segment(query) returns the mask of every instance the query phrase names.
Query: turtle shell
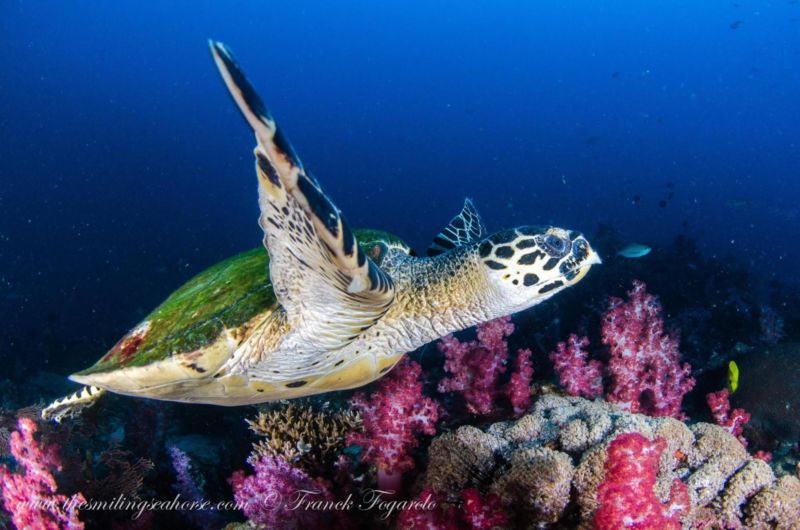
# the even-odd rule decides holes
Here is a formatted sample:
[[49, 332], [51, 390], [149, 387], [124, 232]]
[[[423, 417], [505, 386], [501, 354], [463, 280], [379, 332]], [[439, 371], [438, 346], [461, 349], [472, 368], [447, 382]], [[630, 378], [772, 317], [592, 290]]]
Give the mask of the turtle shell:
[[[81, 376], [109, 372], [117, 369], [148, 365], [178, 354], [201, 351], [212, 344], [225, 332], [244, 333], [248, 322], [266, 312], [273, 312], [278, 306], [269, 274], [269, 255], [263, 246], [221, 261], [195, 276], [174, 292], [139, 324], [125, 335], [94, 365], [74, 375]], [[393, 234], [375, 230], [356, 230], [356, 235], [364, 251], [372, 256], [379, 266], [385, 253], [386, 244], [405, 244]]]

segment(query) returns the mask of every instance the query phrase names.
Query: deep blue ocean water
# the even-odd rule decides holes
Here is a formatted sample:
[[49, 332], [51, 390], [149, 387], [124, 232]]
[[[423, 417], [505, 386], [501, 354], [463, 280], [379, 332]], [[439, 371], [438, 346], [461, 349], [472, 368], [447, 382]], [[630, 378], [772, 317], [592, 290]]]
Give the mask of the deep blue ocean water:
[[38, 3], [6, 0], [0, 6], [0, 361], [10, 372], [22, 374], [31, 367], [65, 374], [89, 364], [178, 285], [215, 261], [260, 244], [251, 134], [220, 83], [206, 46], [208, 37], [229, 43], [302, 158], [354, 226], [391, 229], [421, 251], [470, 195], [492, 229], [532, 223], [551, 223], [592, 233], [601, 222], [613, 226], [622, 240], [649, 244], [656, 250], [646, 259], [658, 261], [660, 248], [680, 233], [696, 239], [703, 255], [733, 255], [759, 279], [797, 285], [800, 246], [800, 6], [796, 1], [440, 2], [102, 2]]

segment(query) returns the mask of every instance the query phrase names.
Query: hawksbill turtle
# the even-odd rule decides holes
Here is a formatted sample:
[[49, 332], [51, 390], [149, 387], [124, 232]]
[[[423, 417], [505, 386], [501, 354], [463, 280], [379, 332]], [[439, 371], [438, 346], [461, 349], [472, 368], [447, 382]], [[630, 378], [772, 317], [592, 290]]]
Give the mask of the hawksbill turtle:
[[222, 261], [189, 280], [128, 333], [94, 365], [69, 377], [85, 387], [43, 409], [43, 417], [59, 420], [93, 403], [106, 391], [137, 397], [234, 406], [299, 397], [365, 385], [389, 371], [406, 353], [447, 334], [534, 306], [581, 280], [600, 259], [582, 233], [555, 227], [522, 226], [489, 235], [471, 200], [434, 240], [425, 257], [416, 257], [399, 237], [377, 230], [351, 230], [344, 217], [307, 170], [225, 45], [211, 40], [211, 53], [231, 96], [256, 136], [255, 163], [264, 246]]

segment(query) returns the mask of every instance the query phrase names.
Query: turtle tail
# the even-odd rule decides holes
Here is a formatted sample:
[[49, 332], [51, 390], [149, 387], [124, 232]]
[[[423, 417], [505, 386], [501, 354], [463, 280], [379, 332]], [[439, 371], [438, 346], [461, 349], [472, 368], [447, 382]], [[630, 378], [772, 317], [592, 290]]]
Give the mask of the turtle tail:
[[41, 415], [42, 419], [46, 421], [52, 420], [59, 423], [66, 417], [73, 417], [78, 416], [84, 409], [93, 405], [106, 391], [101, 388], [93, 386], [84, 386], [77, 392], [56, 400], [42, 410]]

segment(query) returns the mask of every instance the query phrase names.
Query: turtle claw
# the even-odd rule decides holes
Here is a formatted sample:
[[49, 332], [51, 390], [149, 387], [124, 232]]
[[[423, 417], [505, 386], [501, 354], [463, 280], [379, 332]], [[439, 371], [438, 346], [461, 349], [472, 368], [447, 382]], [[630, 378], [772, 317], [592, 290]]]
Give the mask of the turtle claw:
[[41, 416], [43, 420], [59, 423], [65, 418], [71, 418], [79, 416], [84, 409], [93, 405], [106, 391], [101, 388], [93, 386], [84, 386], [77, 392], [56, 400], [41, 411]]

